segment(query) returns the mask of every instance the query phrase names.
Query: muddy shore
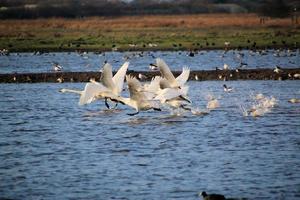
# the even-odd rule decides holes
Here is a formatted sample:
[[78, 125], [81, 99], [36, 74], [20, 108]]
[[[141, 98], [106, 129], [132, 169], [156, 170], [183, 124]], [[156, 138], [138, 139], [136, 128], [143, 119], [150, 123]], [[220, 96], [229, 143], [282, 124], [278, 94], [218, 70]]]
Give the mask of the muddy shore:
[[[296, 74], [300, 74], [300, 68], [295, 68], [293, 69], [283, 69], [281, 72], [277, 73], [272, 69], [254, 69], [232, 70], [195, 70], [191, 71], [190, 75], [189, 80], [196, 80], [200, 81], [215, 80], [291, 80], [300, 79]], [[0, 74], [0, 83], [31, 83], [52, 82], [56, 83], [67, 82], [87, 82], [91, 79], [95, 79], [98, 82], [100, 78], [101, 72], [52, 72], [48, 73], [22, 73]], [[161, 75], [158, 71], [153, 72], [143, 71], [129, 71], [126, 73], [138, 77], [139, 74], [142, 74], [148, 77], [141, 81], [147, 81], [151, 80], [153, 76]], [[182, 72], [179, 71], [173, 71], [174, 75], [177, 76]]]

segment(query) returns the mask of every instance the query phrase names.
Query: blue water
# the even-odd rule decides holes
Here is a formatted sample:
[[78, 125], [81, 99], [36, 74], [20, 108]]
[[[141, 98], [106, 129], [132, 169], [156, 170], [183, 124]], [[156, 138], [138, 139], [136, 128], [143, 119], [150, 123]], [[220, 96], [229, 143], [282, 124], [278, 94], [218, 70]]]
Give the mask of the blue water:
[[107, 52], [100, 54], [92, 53], [80, 54], [72, 52], [68, 53], [47, 53], [40, 55], [35, 55], [32, 53], [11, 53], [10, 56], [0, 56], [0, 73], [43, 72], [50, 72], [54, 61], [64, 67], [64, 71], [99, 71], [105, 60], [112, 64], [116, 71], [123, 63], [127, 59], [131, 62], [129, 70], [136, 70], [149, 71], [148, 65], [155, 62], [155, 58], [159, 57], [164, 59], [170, 66], [173, 70], [181, 70], [183, 66], [187, 66], [194, 70], [211, 70], [217, 67], [222, 68], [225, 63], [228, 64], [231, 69], [233, 69], [239, 66], [241, 62], [248, 64], [245, 68], [247, 69], [266, 68], [273, 68], [278, 65], [284, 68], [296, 68], [300, 67], [300, 56], [299, 49], [292, 51], [285, 50], [279, 51], [270, 49], [262, 53], [245, 50], [241, 51], [229, 51], [225, 54], [223, 50], [207, 51], [200, 51], [193, 57], [188, 56], [189, 52], [183, 51], [174, 51], [164, 52], [160, 51], [154, 52], [144, 52], [142, 55], [141, 52]]
[[[125, 115], [135, 111], [121, 104], [116, 111], [107, 111], [102, 100], [86, 106], [78, 106], [78, 97], [74, 94], [62, 94], [57, 91], [62, 88], [83, 89], [85, 83], [17, 84], [0, 84], [0, 197], [16, 199], [180, 199], [199, 199], [198, 193], [204, 191], [208, 193], [220, 193], [228, 197], [235, 197], [251, 199], [286, 199], [291, 200], [300, 199], [300, 104], [288, 104], [289, 98], [300, 98], [300, 81], [246, 81], [226, 82], [227, 85], [234, 87], [234, 93], [224, 93], [221, 81], [196, 82], [190, 81], [190, 95], [194, 107], [205, 109], [207, 94], [212, 94], [220, 99], [220, 108], [212, 111], [207, 115], [193, 115], [185, 112], [180, 116], [172, 115], [166, 108], [161, 112], [150, 111], [134, 116]], [[267, 96], [273, 96], [278, 100], [278, 104], [262, 117], [244, 117], [238, 106], [251, 104], [252, 100], [251, 95], [261, 93]]]

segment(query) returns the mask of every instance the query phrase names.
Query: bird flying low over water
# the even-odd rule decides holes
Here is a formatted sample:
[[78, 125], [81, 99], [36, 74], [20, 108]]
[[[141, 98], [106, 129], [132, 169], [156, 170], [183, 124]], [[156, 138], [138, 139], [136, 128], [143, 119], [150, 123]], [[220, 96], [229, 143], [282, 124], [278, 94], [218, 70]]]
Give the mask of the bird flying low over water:
[[64, 93], [67, 92], [73, 93], [80, 94], [79, 106], [80, 105], [88, 104], [98, 99], [105, 99], [105, 103], [108, 108], [109, 108], [109, 106], [107, 102], [107, 99], [113, 99], [114, 96], [119, 96], [123, 89], [124, 80], [129, 64], [129, 62], [125, 62], [117, 72], [114, 76], [112, 76], [112, 72], [111, 65], [107, 63], [104, 66], [101, 75], [100, 79], [100, 83], [97, 82], [93, 80], [85, 85], [85, 89], [82, 91], [67, 89], [62, 89], [59, 91]]
[[145, 94], [143, 88], [141, 84], [135, 77], [128, 75], [127, 74], [126, 79], [131, 97], [127, 98], [120, 96], [114, 98], [113, 100], [129, 106], [135, 109], [137, 111], [134, 113], [127, 114], [131, 116], [138, 114], [140, 111], [144, 111], [152, 109], [157, 111], [161, 111], [158, 104], [153, 101], [148, 99]]
[[186, 67], [184, 67], [182, 72], [179, 76], [175, 78], [167, 64], [162, 60], [162, 59], [158, 58], [156, 60], [156, 65], [157, 65], [162, 76], [164, 78], [169, 82], [171, 88], [172, 87], [179, 87], [184, 85], [187, 81], [189, 77], [190, 71], [190, 69]]
[[[112, 70], [112, 66], [108, 63], [106, 63], [103, 67], [102, 74], [101, 72], [100, 82], [106, 87], [110, 89], [113, 94], [117, 96], [120, 95], [123, 89], [124, 81], [125, 76], [129, 65], [129, 62], [125, 62], [120, 68], [114, 76], [113, 77]], [[105, 98], [105, 104], [108, 109], [109, 107], [109, 106], [107, 102], [107, 98]]]
[[152, 83], [152, 87], [149, 87], [153, 90], [152, 91], [148, 90], [156, 95], [154, 99], [159, 100], [162, 104], [166, 104], [171, 107], [174, 108], [182, 108], [186, 110], [190, 110], [189, 105], [191, 102], [188, 96], [187, 95], [189, 87], [185, 85], [188, 80], [190, 73], [190, 69], [186, 67], [183, 68], [182, 72], [179, 76], [175, 78], [169, 67], [162, 59], [158, 58], [156, 60], [156, 65], [157, 65], [162, 76], [163, 77], [156, 77], [152, 80], [151, 85]]
[[101, 84], [91, 83], [87, 83], [85, 86], [84, 90], [81, 91], [79, 90], [66, 89], [64, 88], [60, 90], [60, 92], [65, 93], [72, 93], [79, 94], [80, 96], [79, 103], [77, 104], [81, 105], [88, 104], [96, 100], [96, 98], [95, 97], [99, 95], [99, 93], [105, 92], [109, 92], [110, 90]]
[[[61, 89], [60, 92], [69, 92], [76, 93], [80, 95], [79, 105], [88, 104], [98, 99], [105, 99], [105, 104], [109, 109], [108, 100], [134, 108], [136, 112], [127, 115], [135, 115], [142, 111], [150, 110], [161, 111], [161, 106], [166, 105], [174, 109], [179, 109], [181, 108], [185, 110], [192, 111], [191, 104], [192, 103], [188, 96], [189, 87], [186, 83], [189, 77], [190, 69], [186, 67], [184, 67], [181, 74], [175, 78], [169, 67], [163, 60], [158, 58], [156, 61], [156, 65], [162, 76], [155, 76], [150, 83], [142, 85], [142, 83], [135, 77], [126, 74], [129, 65], [129, 61], [124, 63], [114, 76], [112, 73], [112, 66], [107, 62], [103, 67], [99, 83], [93, 80], [86, 84], [84, 90], [82, 91], [66, 89]], [[124, 80], [125, 77], [128, 86], [130, 97], [123, 97], [121, 94], [123, 90]], [[137, 76], [141, 79], [143, 77]]]
[[191, 102], [187, 95], [189, 87], [187, 86], [183, 86], [179, 88], [172, 88], [167, 80], [159, 76], [155, 76], [152, 80], [149, 85], [144, 85], [144, 89], [146, 93], [147, 98], [159, 101], [161, 104], [165, 104], [173, 108], [182, 108], [186, 110], [191, 110], [187, 107]]

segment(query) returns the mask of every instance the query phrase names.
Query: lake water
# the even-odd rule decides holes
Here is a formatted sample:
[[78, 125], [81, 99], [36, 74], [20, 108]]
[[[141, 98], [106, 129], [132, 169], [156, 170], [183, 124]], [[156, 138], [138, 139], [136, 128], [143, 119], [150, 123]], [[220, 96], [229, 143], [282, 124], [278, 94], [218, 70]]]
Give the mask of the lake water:
[[277, 65], [286, 68], [296, 68], [300, 67], [300, 56], [299, 49], [291, 51], [285, 50], [280, 51], [270, 49], [260, 53], [246, 50], [240, 51], [229, 50], [226, 54], [223, 50], [207, 51], [200, 51], [193, 57], [188, 56], [189, 52], [183, 51], [172, 51], [164, 52], [160, 51], [154, 52], [144, 52], [142, 55], [141, 52], [107, 52], [99, 54], [93, 53], [80, 53], [82, 54], [72, 52], [58, 53], [47, 53], [40, 55], [36, 55], [32, 53], [11, 53], [10, 56], [0, 56], [0, 73], [43, 72], [50, 72], [52, 69], [53, 62], [57, 62], [64, 67], [64, 71], [99, 71], [105, 61], [107, 61], [114, 66], [113, 70], [117, 70], [127, 58], [130, 62], [129, 70], [134, 70], [149, 71], [148, 65], [155, 62], [155, 58], [162, 57], [173, 70], [181, 70], [183, 66], [187, 66], [194, 70], [211, 70], [217, 67], [222, 68], [225, 63], [229, 65], [229, 67], [233, 69], [239, 66], [241, 62], [247, 64], [246, 69], [267, 68], [273, 68]]
[[[175, 199], [199, 199], [198, 193], [204, 191], [208, 193], [220, 193], [228, 197], [267, 200], [281, 199], [294, 200], [300, 199], [300, 104], [291, 104], [287, 101], [291, 98], [300, 98], [300, 81], [245, 81], [225, 82], [235, 90], [230, 93], [224, 93], [222, 86], [223, 82], [213, 81], [200, 82], [190, 81], [190, 95], [194, 107], [205, 110], [207, 94], [212, 94], [220, 100], [220, 107], [206, 115], [194, 115], [190, 113], [172, 114], [166, 108], [159, 112], [153, 111], [143, 112], [135, 116], [128, 116], [133, 110], [123, 105], [118, 105], [118, 110], [112, 111], [106, 110], [102, 100], [86, 106], [78, 106], [78, 97], [74, 94], [64, 94], [57, 92], [62, 88], [83, 89], [85, 83], [0, 84], [0, 198], [23, 199]], [[240, 106], [248, 107], [255, 102], [250, 95], [261, 93], [267, 96], [274, 96], [279, 103], [267, 113], [260, 117], [243, 116]], [[33, 67], [39, 64], [28, 63]]]

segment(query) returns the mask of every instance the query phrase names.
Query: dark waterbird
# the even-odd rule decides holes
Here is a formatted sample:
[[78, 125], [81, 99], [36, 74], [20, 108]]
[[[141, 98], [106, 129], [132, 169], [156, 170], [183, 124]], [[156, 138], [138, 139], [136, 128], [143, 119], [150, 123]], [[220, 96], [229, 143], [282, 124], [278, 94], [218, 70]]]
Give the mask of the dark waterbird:
[[208, 195], [204, 190], [201, 194], [204, 200], [226, 200], [225, 196], [224, 196], [220, 194], [212, 194]]

